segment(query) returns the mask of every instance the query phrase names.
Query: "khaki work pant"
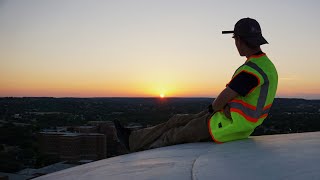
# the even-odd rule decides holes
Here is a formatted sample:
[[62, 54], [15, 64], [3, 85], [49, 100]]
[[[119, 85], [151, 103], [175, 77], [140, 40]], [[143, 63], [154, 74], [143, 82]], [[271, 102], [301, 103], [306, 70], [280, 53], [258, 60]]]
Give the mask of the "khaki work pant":
[[212, 115], [206, 111], [203, 111], [197, 114], [179, 114], [175, 115], [166, 122], [155, 126], [142, 129], [131, 132], [129, 139], [129, 146], [131, 152], [137, 151], [155, 148], [177, 144], [185, 143], [189, 143], [203, 141], [210, 141], [211, 137], [208, 129], [207, 122]]

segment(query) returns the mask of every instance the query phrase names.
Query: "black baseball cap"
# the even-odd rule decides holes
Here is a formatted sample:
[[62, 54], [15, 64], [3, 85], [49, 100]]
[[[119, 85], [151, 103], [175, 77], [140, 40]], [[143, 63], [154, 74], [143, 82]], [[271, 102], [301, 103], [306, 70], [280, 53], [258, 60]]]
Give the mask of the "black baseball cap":
[[235, 24], [234, 29], [233, 31], [222, 31], [222, 34], [227, 34], [232, 33], [237, 36], [240, 36], [240, 38], [247, 42], [250, 45], [255, 46], [259, 46], [264, 44], [268, 44], [268, 43], [264, 37], [262, 35], [261, 29], [259, 23], [254, 19], [252, 19], [248, 17], [249, 18], [245, 18], [241, 19]]

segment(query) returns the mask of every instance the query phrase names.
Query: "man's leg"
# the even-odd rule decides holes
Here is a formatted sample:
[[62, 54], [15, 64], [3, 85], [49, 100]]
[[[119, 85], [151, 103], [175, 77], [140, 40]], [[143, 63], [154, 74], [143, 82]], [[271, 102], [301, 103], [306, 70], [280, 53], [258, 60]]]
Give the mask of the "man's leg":
[[198, 118], [202, 116], [208, 112], [204, 111], [203, 111], [197, 114], [180, 114], [176, 115], [171, 118], [166, 122], [152, 127], [146, 128], [131, 132], [130, 136], [129, 137], [129, 143], [130, 151], [136, 151], [141, 150], [148, 149], [149, 146], [168, 130], [174, 128], [186, 125], [189, 121], [195, 118]]
[[211, 116], [209, 113], [202, 116], [203, 117], [198, 117], [190, 121], [184, 126], [183, 126], [172, 128], [166, 132], [148, 147], [149, 148], [156, 148], [171, 145], [185, 143], [189, 143], [203, 141], [210, 140], [211, 138], [210, 134], [208, 129], [207, 122]]

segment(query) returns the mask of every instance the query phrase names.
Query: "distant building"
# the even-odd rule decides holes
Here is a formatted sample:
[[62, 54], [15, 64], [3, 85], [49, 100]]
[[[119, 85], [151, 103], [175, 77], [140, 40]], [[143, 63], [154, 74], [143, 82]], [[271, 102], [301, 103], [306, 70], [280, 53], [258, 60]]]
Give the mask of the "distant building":
[[98, 131], [98, 127], [96, 126], [75, 126], [77, 127], [73, 127], [73, 131], [75, 132], [82, 133], [97, 133]]
[[[96, 160], [128, 153], [128, 152], [119, 142], [117, 137], [115, 128], [113, 122], [109, 121], [89, 121], [87, 126], [61, 127], [57, 127], [53, 129], [46, 129], [42, 131], [39, 135], [40, 145], [43, 153], [51, 155], [56, 155], [62, 160], [66, 160], [72, 162], [83, 160]], [[140, 124], [135, 123], [131, 123], [126, 127], [132, 130], [143, 128]]]
[[106, 137], [104, 134], [96, 133], [90, 133], [92, 134], [87, 134], [82, 136], [81, 141], [81, 151], [80, 156], [81, 154], [81, 159], [86, 160], [96, 160], [106, 158], [107, 147], [106, 144]]
[[59, 156], [61, 160], [66, 160], [70, 162], [76, 162], [83, 158], [80, 156], [83, 154], [85, 154], [81, 152], [84, 151], [82, 148], [83, 147], [81, 142], [82, 138], [82, 136], [81, 134], [73, 133], [68, 133], [60, 136], [59, 137]]
[[69, 132], [68, 129], [68, 127], [53, 127], [55, 128], [43, 129], [42, 132], [65, 132], [63, 133], [68, 132]]
[[73, 162], [77, 162], [81, 160], [97, 160], [101, 159], [106, 158], [106, 138], [104, 134], [96, 133], [81, 133], [59, 132], [40, 132], [39, 134], [40, 148], [43, 153], [51, 155], [57, 155], [62, 160]]
[[89, 121], [87, 124], [98, 127], [97, 128], [97, 132], [105, 135], [106, 137], [107, 155], [107, 157], [111, 157], [127, 153], [127, 152], [124, 147], [120, 144], [118, 140], [113, 122], [109, 121]]

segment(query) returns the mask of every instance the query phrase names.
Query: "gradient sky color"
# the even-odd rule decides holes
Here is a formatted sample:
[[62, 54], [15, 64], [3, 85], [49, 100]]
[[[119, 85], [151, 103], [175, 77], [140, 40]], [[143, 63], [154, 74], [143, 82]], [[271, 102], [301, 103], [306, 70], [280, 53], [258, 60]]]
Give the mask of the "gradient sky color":
[[279, 75], [279, 83], [277, 97], [293, 97], [313, 99], [320, 99], [320, 60], [317, 53], [320, 49], [320, 1], [314, 0], [271, 0], [267, 1], [235, 0], [224, 1], [206, 0], [116, 0], [112, 1], [60, 0], [0, 0], [0, 96], [37, 96], [70, 97], [141, 97], [158, 96], [162, 94], [173, 97], [215, 97], [226, 85], [234, 72], [246, 59], [238, 54], [231, 35], [222, 35], [221, 30], [232, 30], [236, 22], [243, 17], [249, 17], [257, 19], [261, 25], [263, 34], [270, 44], [261, 47], [277, 67]]

